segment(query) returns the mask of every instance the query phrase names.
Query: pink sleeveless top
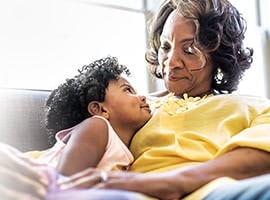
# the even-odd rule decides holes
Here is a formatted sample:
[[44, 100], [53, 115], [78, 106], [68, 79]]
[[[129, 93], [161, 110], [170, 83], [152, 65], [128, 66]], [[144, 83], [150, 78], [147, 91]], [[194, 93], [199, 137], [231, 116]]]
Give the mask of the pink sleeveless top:
[[[106, 118], [99, 116], [92, 116], [94, 117], [102, 119], [105, 121], [108, 127], [108, 140], [105, 152], [102, 158], [96, 167], [105, 170], [126, 170], [133, 161], [134, 159], [131, 153], [125, 144], [121, 140], [111, 126], [109, 122]], [[66, 145], [62, 140], [64, 137], [68, 137], [71, 133], [71, 132], [75, 127], [81, 125], [79, 124], [71, 128], [60, 131], [56, 134], [56, 141], [55, 145], [51, 148], [45, 151], [38, 159], [39, 162], [48, 164], [49, 166], [56, 167]]]

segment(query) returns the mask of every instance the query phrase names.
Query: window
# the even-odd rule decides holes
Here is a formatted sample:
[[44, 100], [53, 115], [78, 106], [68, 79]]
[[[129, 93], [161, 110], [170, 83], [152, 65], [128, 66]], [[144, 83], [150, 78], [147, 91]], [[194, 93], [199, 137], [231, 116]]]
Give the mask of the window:
[[1, 31], [0, 46], [0, 87], [43, 89], [52, 89], [56, 87], [67, 78], [71, 77], [75, 74], [77, 69], [91, 62], [96, 59], [109, 55], [118, 57], [120, 62], [128, 66], [131, 70], [134, 79], [139, 77], [139, 81], [132, 81], [136, 84], [135, 86], [139, 91], [146, 92], [148, 87], [147, 71], [144, 58], [145, 48], [145, 25], [144, 12], [138, 8], [142, 6], [134, 3], [141, 1], [134, 0], [110, 1], [110, 4], [117, 2], [120, 3], [124, 2], [129, 5], [134, 4], [135, 9], [123, 6], [111, 7], [104, 4], [95, 4], [90, 1], [70, 0], [9, 0], [1, 3], [3, 4], [0, 8]]
[[264, 60], [266, 55], [264, 47], [265, 41], [265, 29], [261, 25], [261, 13], [262, 11], [261, 8], [266, 5], [264, 4], [260, 6], [259, 1], [257, 0], [244, 1], [246, 2], [235, 0], [231, 0], [232, 4], [236, 6], [247, 22], [247, 29], [245, 41], [245, 46], [254, 48], [254, 53], [253, 62], [250, 69], [246, 71], [242, 81], [240, 82], [239, 86], [238, 93], [248, 94], [260, 96], [267, 96], [267, 86], [266, 65], [267, 65]]
[[[144, 55], [146, 46], [145, 12], [147, 8], [155, 10], [159, 0], [33, 0], [9, 0], [1, 2], [0, 11], [1, 36], [0, 41], [0, 87], [43, 89], [53, 89], [66, 78], [73, 76], [78, 68], [99, 58], [109, 55], [118, 57], [120, 62], [127, 65], [131, 70], [133, 76], [132, 80], [138, 90], [145, 93], [164, 87], [162, 81], [156, 81], [148, 74]], [[270, 90], [267, 83], [270, 76], [269, 63], [270, 41], [269, 36], [270, 24], [268, 18], [270, 4], [268, 0], [255, 0], [245, 1], [231, 0], [247, 20], [248, 28], [245, 41], [246, 45], [254, 48], [254, 61], [251, 68], [246, 72], [237, 92], [270, 97]]]

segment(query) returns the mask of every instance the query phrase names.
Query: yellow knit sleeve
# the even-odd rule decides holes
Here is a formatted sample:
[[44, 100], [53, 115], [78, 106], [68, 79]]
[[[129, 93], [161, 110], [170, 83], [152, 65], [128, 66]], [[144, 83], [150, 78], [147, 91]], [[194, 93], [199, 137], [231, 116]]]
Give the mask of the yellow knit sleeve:
[[251, 122], [250, 126], [245, 129], [244, 129], [239, 133], [235, 135], [222, 146], [216, 156], [219, 156], [223, 154], [228, 151], [240, 146], [256, 148], [270, 152], [270, 108], [266, 108], [268, 109], [265, 109], [254, 118]]

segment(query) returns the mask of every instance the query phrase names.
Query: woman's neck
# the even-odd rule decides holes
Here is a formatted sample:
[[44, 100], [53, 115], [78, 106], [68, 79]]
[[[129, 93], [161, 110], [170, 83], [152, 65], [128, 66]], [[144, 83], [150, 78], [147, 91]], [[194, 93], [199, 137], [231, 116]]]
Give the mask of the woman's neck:
[[[194, 94], [187, 92], [186, 94], [190, 97], [202, 97], [212, 94], [214, 95], [215, 94], [212, 89], [211, 90], [207, 90], [207, 91], [196, 94]], [[179, 97], [182, 98], [185, 93], [184, 93], [180, 95], [174, 95]]]
[[[186, 94], [191, 97], [203, 97], [203, 96], [212, 94], [215, 95], [215, 92], [211, 89], [209, 90], [208, 90], [204, 92], [198, 93], [200, 94], [195, 94], [193, 95], [192, 93], [188, 92], [179, 94], [175, 94], [175, 96], [179, 98], [183, 98], [183, 95]], [[170, 93], [168, 90], [162, 90], [164, 91], [159, 91], [152, 93], [149, 94], [149, 96], [154, 97], [161, 97], [165, 96]]]

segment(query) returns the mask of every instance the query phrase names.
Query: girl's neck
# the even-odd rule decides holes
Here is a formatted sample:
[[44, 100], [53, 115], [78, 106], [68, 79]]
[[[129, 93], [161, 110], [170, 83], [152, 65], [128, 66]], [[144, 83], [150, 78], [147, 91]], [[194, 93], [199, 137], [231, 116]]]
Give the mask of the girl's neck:
[[[121, 130], [117, 129], [117, 131], [115, 128], [115, 132], [116, 132], [118, 136], [127, 147], [129, 147], [130, 143], [132, 138], [135, 133], [135, 131], [127, 130]], [[128, 129], [130, 129], [129, 127]]]

